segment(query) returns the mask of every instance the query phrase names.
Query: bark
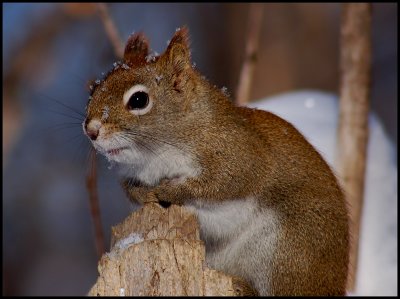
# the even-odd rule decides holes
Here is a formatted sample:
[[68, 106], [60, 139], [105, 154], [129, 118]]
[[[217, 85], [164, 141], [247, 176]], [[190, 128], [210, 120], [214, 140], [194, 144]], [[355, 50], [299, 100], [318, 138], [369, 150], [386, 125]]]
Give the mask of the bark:
[[231, 277], [217, 271], [209, 269], [205, 266], [205, 247], [199, 237], [199, 228], [196, 217], [182, 207], [175, 206], [165, 209], [156, 204], [148, 204], [129, 216], [120, 224], [112, 228], [111, 252], [104, 254], [98, 264], [99, 276], [96, 283], [89, 292], [89, 296], [168, 296], [231, 296], [235, 294]]
[[341, 77], [339, 123], [338, 132], [337, 168], [348, 204], [350, 216], [350, 232], [351, 236], [348, 290], [352, 291], [355, 287], [358, 253], [358, 245], [363, 198], [368, 136], [368, 118], [370, 87], [371, 49], [371, 5], [366, 3], [343, 4], [343, 16], [341, 28]]

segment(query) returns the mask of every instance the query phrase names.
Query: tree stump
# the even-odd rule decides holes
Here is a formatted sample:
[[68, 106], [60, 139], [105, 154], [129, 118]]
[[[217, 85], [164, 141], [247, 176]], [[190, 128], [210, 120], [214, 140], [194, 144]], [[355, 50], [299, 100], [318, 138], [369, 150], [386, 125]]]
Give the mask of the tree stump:
[[203, 243], [200, 239], [199, 226], [195, 215], [189, 212], [185, 208], [173, 205], [167, 209], [163, 208], [156, 204], [148, 204], [127, 217], [123, 222], [112, 228], [111, 251], [103, 255], [98, 266], [99, 276], [96, 282], [89, 292], [88, 296], [210, 296], [231, 296], [235, 295], [232, 278], [218, 271], [209, 269], [205, 265], [205, 248]]

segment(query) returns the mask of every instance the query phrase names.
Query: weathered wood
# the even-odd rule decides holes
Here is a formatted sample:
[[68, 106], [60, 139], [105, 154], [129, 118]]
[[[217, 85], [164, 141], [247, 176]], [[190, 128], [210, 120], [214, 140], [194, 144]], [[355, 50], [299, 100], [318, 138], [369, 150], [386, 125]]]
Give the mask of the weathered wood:
[[341, 71], [340, 104], [338, 132], [337, 170], [348, 202], [351, 223], [350, 228], [351, 239], [348, 290], [352, 291], [355, 287], [358, 253], [358, 244], [363, 198], [368, 136], [368, 118], [370, 87], [371, 49], [371, 5], [367, 3], [352, 3], [343, 5], [343, 12], [341, 30], [341, 44], [340, 63]]
[[168, 295], [177, 296], [230, 296], [235, 295], [232, 278], [220, 272], [208, 269], [205, 265], [205, 250], [203, 242], [199, 239], [199, 228], [196, 217], [182, 207], [175, 206], [165, 209], [156, 204], [149, 204], [130, 215], [120, 224], [112, 228], [112, 251], [102, 256], [98, 268], [100, 275], [96, 283], [89, 292], [89, 296], [118, 296], [122, 295], [129, 296], [164, 296]]

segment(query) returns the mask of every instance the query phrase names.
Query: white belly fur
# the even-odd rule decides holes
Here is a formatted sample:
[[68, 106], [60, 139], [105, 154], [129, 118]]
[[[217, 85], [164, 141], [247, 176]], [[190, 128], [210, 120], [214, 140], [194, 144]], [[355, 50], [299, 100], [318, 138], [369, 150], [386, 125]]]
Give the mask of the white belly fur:
[[182, 181], [187, 178], [197, 176], [200, 174], [201, 170], [191, 155], [170, 146], [163, 146], [165, 147], [155, 150], [150, 153], [137, 151], [133, 149], [125, 152], [125, 157], [119, 161], [121, 166], [120, 171], [121, 175], [125, 177], [133, 177], [139, 180], [143, 183], [150, 186], [155, 186], [163, 178], [171, 178], [179, 177]]
[[[206, 245], [206, 261], [208, 266], [213, 269], [221, 270], [228, 274], [240, 276], [251, 281], [260, 293], [267, 294], [268, 286], [269, 266], [276, 247], [279, 225], [277, 215], [272, 211], [260, 211], [254, 198], [249, 198], [245, 199], [236, 199], [219, 203], [205, 203], [200, 200], [195, 200], [186, 206], [197, 215], [200, 224], [201, 236]], [[256, 274], [254, 269], [258, 269]]]

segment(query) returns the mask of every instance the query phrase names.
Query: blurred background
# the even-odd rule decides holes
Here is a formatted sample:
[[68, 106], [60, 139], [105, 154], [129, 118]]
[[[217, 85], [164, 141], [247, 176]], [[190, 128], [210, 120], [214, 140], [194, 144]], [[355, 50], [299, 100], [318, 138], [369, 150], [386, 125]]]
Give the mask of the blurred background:
[[[89, 144], [82, 132], [81, 124], [88, 97], [86, 82], [108, 71], [116, 59], [94, 4], [39, 4], [5, 3], [3, 9], [3, 295], [85, 295], [97, 278], [97, 259], [93, 229], [85, 180], [88, 167]], [[264, 16], [261, 34], [259, 59], [255, 72], [251, 98], [256, 99], [294, 90], [313, 89], [337, 93], [339, 81], [339, 48], [340, 4], [264, 4]], [[234, 97], [244, 54], [247, 23], [248, 4], [209, 3], [205, 4], [135, 4], [108, 4], [109, 11], [124, 42], [133, 31], [143, 31], [149, 39], [153, 50], [162, 53], [176, 28], [186, 24], [190, 30], [193, 60], [200, 71], [212, 82], [220, 87], [226, 87]], [[373, 76], [371, 94], [371, 108], [381, 120], [390, 139], [397, 149], [397, 3], [377, 3], [372, 5]], [[104, 159], [98, 157], [98, 190], [107, 250], [109, 246], [110, 228], [129, 214], [132, 209], [120, 187], [116, 177]]]

